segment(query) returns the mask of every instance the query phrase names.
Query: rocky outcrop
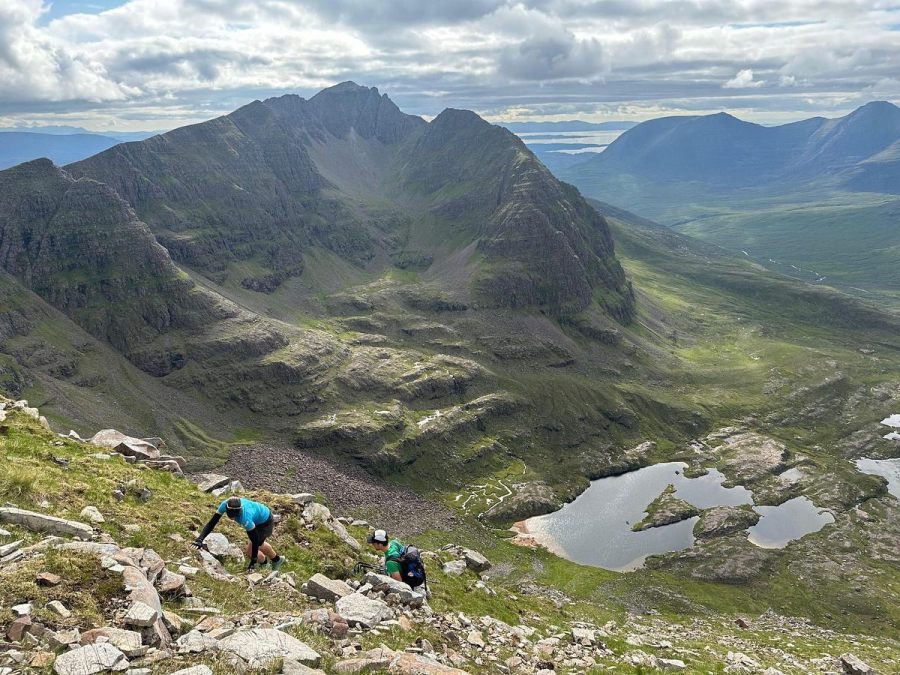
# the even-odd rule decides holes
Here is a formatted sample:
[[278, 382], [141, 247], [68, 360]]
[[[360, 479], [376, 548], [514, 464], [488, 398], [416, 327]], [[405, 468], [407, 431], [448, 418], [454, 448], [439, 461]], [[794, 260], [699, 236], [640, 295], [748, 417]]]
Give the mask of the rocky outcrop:
[[714, 508], [703, 511], [693, 530], [694, 535], [700, 539], [726, 536], [734, 533], [743, 531], [756, 524], [760, 520], [760, 515], [749, 507], [739, 507], [727, 506]]
[[270, 629], [252, 629], [238, 631], [218, 642], [217, 647], [220, 651], [238, 658], [240, 664], [253, 669], [260, 669], [269, 667], [280, 660], [296, 661], [311, 666], [317, 666], [321, 658], [319, 654], [303, 642], [281, 631]]
[[33, 531], [78, 538], [89, 539], [93, 536], [94, 532], [92, 527], [83, 523], [16, 508], [12, 507], [0, 507], [0, 522], [18, 525]]
[[308, 504], [303, 508], [302, 515], [303, 520], [311, 525], [319, 524], [323, 526], [334, 534], [353, 550], [358, 551], [361, 547], [358, 541], [349, 534], [343, 524], [335, 518], [327, 507], [317, 502], [313, 502]]
[[370, 572], [364, 576], [364, 583], [370, 586], [373, 591], [382, 593], [386, 596], [395, 599], [402, 604], [414, 607], [421, 607], [425, 601], [425, 595], [424, 590], [418, 591], [411, 588], [405, 583], [386, 575]]
[[751, 432], [745, 432], [725, 436], [722, 445], [716, 448], [715, 452], [724, 460], [719, 465], [720, 470], [733, 482], [740, 484], [749, 484], [780, 472], [784, 470], [787, 450], [784, 444], [770, 437]]
[[393, 618], [393, 613], [388, 605], [383, 602], [360, 593], [354, 593], [338, 600], [335, 607], [337, 612], [352, 626], [360, 626], [364, 628], [373, 628], [382, 622]]
[[641, 531], [655, 527], [659, 527], [682, 521], [700, 514], [700, 509], [675, 496], [676, 489], [671, 483], [646, 509], [647, 516], [631, 528], [635, 531]]

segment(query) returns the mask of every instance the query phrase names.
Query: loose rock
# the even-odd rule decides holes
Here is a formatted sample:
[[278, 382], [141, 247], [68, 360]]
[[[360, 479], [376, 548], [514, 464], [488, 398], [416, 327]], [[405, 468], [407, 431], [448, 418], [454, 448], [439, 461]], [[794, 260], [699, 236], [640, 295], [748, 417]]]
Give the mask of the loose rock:
[[219, 642], [218, 646], [221, 651], [232, 654], [238, 657], [251, 668], [263, 668], [267, 667], [277, 660], [282, 659], [295, 661], [314, 667], [318, 665], [322, 657], [306, 644], [287, 634], [273, 629], [253, 629], [239, 631]]
[[464, 559], [467, 566], [476, 572], [480, 573], [488, 570], [492, 566], [488, 559], [480, 553], [476, 551], [468, 549], [464, 551]]
[[303, 588], [303, 592], [315, 598], [333, 602], [354, 592], [352, 588], [343, 581], [330, 579], [322, 574], [317, 573], [307, 581]]
[[99, 524], [105, 522], [105, 518], [95, 506], [86, 506], [80, 513], [81, 517], [86, 519], [93, 523]]
[[58, 656], [54, 664], [54, 671], [59, 675], [91, 675], [108, 671], [123, 671], [128, 668], [129, 662], [123, 653], [110, 643], [102, 643], [93, 645], [84, 646], [62, 654]]
[[390, 619], [393, 615], [390, 609], [384, 602], [367, 597], [359, 593], [354, 593], [338, 600], [336, 604], [336, 611], [352, 626], [361, 626], [365, 628], [373, 628], [383, 621]]
[[21, 526], [33, 531], [44, 532], [57, 535], [88, 539], [93, 536], [93, 528], [86, 524], [46, 515], [41, 513], [29, 511], [12, 507], [0, 507], [0, 522], [10, 523]]
[[137, 601], [132, 604], [125, 616], [124, 620], [126, 624], [142, 627], [149, 627], [155, 624], [160, 617], [159, 611], [143, 602]]
[[851, 653], [845, 653], [840, 656], [841, 665], [844, 671], [848, 675], [874, 675], [875, 671], [873, 668]]

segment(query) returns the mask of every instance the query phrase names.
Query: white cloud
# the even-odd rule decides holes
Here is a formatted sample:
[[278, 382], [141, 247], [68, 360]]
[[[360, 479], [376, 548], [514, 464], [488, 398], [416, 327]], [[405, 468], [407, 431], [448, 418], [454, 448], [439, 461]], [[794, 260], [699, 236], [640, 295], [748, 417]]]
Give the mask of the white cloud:
[[123, 100], [140, 93], [139, 88], [116, 82], [110, 78], [103, 62], [82, 51], [52, 37], [36, 25], [43, 11], [41, 0], [0, 0], [0, 99], [10, 102], [25, 101], [62, 101], [78, 99], [94, 102]]
[[754, 80], [754, 73], [752, 69], [742, 69], [732, 78], [722, 84], [722, 88], [731, 89], [754, 88], [763, 86], [766, 81], [758, 80]]
[[81, 13], [42, 22], [42, 0], [0, 0], [0, 116], [18, 120], [63, 118], [87, 126], [114, 124], [151, 128], [220, 114], [252, 99], [292, 91], [305, 95], [347, 78], [382, 88], [409, 111], [433, 116], [444, 106], [469, 107], [488, 114], [597, 116], [629, 111], [730, 109], [769, 112], [771, 117], [835, 111], [869, 94], [892, 91], [900, 56], [896, 15], [883, 0], [640, 0], [479, 0], [423, 4], [417, 0], [377, 3], [361, 0], [124, 0], [121, 6], [94, 14]]

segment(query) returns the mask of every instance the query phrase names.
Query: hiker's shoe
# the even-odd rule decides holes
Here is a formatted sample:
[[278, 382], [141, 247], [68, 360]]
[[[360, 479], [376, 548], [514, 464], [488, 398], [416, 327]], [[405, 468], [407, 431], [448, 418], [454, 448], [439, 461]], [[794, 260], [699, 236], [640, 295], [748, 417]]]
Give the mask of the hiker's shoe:
[[286, 558], [282, 555], [276, 561], [272, 561], [271, 564], [272, 570], [276, 572], [279, 571], [283, 564], [286, 562]]

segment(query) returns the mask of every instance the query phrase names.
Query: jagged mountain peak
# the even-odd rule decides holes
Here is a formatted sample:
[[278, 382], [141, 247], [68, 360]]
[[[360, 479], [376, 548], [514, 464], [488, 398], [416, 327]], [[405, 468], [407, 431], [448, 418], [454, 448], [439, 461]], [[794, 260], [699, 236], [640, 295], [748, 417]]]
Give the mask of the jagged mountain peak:
[[368, 87], [357, 83], [349, 80], [323, 89], [312, 97], [314, 98], [325, 98], [332, 95], [349, 93], [358, 94], [373, 94], [380, 97], [379, 90], [375, 87]]
[[[310, 251], [321, 246], [356, 267], [397, 255], [414, 255], [423, 260], [448, 255], [436, 249], [437, 233], [428, 231], [435, 218], [465, 234], [457, 244], [467, 257], [478, 247], [484, 264], [471, 263], [463, 277], [453, 279], [454, 290], [464, 302], [520, 307], [537, 306], [554, 315], [583, 311], [592, 301], [594, 288], [604, 286], [615, 301], [606, 303], [613, 317], [630, 320], [631, 293], [615, 258], [605, 223], [596, 217], [577, 192], [560, 185], [517, 137], [468, 110], [447, 109], [430, 122], [404, 113], [379, 90], [347, 82], [325, 90], [308, 100], [292, 95], [252, 103], [227, 116], [126, 147], [121, 146], [67, 168], [76, 176], [88, 176], [107, 183], [130, 202], [176, 260], [223, 284], [229, 277], [247, 289], [272, 293], [289, 279], [302, 275]], [[389, 232], [380, 224], [386, 216], [389, 222], [419, 222], [409, 234]], [[394, 250], [405, 239], [423, 240], [405, 253]]]
[[49, 158], [40, 158], [19, 164], [7, 170], [15, 173], [19, 175], [31, 175], [35, 176], [44, 175], [52, 175], [61, 172], [61, 169], [54, 164]]
[[362, 138], [375, 138], [384, 143], [395, 143], [401, 140], [415, 128], [426, 123], [421, 118], [403, 113], [386, 94], [380, 94], [377, 88], [360, 86], [353, 82], [345, 82], [320, 91], [307, 102], [309, 110], [331, 134], [339, 138], [346, 137], [352, 129]]

